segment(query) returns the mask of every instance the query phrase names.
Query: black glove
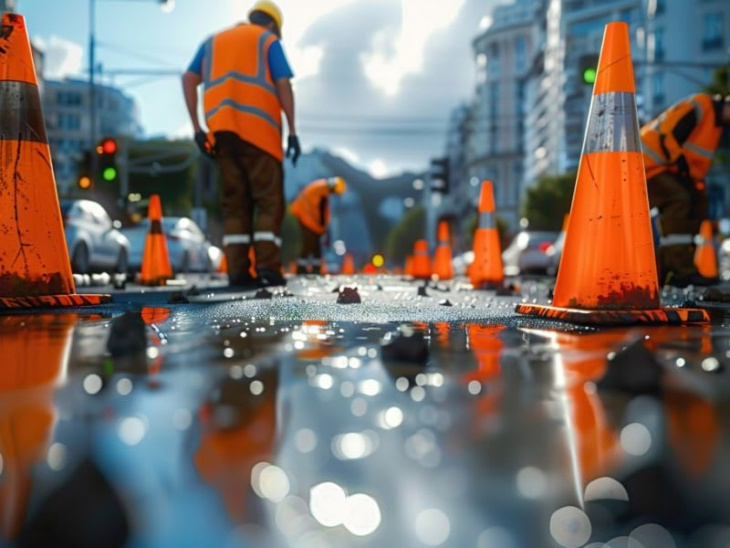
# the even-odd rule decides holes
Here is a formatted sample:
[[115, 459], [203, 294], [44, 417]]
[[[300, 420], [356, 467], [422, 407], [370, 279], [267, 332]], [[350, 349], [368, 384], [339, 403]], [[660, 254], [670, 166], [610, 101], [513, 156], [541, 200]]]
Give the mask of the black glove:
[[194, 139], [197, 145], [201, 152], [206, 156], [212, 158], [214, 157], [212, 146], [208, 140], [207, 135], [204, 131], [199, 131], [195, 133]]
[[295, 166], [301, 154], [301, 149], [298, 137], [295, 135], [290, 135], [288, 138], [288, 142], [286, 154], [287, 158], [291, 157], [292, 163]]

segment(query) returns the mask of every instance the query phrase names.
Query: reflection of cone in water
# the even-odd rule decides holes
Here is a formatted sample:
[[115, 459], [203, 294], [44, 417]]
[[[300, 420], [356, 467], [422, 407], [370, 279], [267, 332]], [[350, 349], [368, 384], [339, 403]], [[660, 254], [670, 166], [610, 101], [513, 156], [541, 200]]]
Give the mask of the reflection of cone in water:
[[695, 255], [695, 263], [700, 274], [705, 277], [714, 278], [718, 277], [718, 267], [713, 235], [712, 222], [708, 220], [702, 221], [700, 232], [700, 241], [697, 247]]
[[452, 253], [450, 243], [449, 225], [447, 221], [441, 221], [438, 226], [438, 239], [434, 259], [434, 274], [441, 280], [449, 280], [453, 278]]
[[[498, 381], [501, 371], [500, 361], [504, 346], [503, 341], [497, 336], [507, 326], [501, 325], [486, 326], [477, 324], [468, 324], [467, 329], [468, 343], [478, 363], [477, 369], [462, 376], [462, 381], [468, 385], [475, 381], [481, 385], [489, 385]], [[476, 409], [478, 417], [486, 417], [491, 416], [498, 411], [499, 403], [501, 396], [501, 390], [491, 387], [481, 396], [476, 404]]]
[[2, 32], [0, 36], [0, 106], [1, 110], [0, 133], [0, 308], [76, 306], [109, 302], [110, 296], [76, 294], [68, 255], [39, 93], [27, 30], [22, 16], [6, 12], [2, 17]]
[[2, 459], [2, 473], [0, 481], [0, 539], [9, 540], [16, 536], [25, 520], [25, 515], [30, 497], [32, 470], [36, 464], [45, 460], [56, 419], [53, 402], [54, 386], [65, 379], [68, 356], [74, 327], [77, 320], [77, 315], [43, 315], [39, 316], [5, 317], [0, 318], [0, 346], [3, 355], [0, 370], [0, 455]]
[[165, 285], [166, 281], [172, 278], [172, 270], [165, 236], [162, 227], [162, 209], [159, 196], [155, 194], [150, 197], [148, 213], [149, 223], [149, 229], [145, 243], [139, 283], [145, 285]]
[[501, 249], [498, 231], [496, 226], [495, 205], [491, 181], [484, 181], [481, 187], [478, 211], [478, 225], [474, 236], [473, 251], [474, 257], [468, 271], [472, 285], [476, 288], [487, 288], [501, 286], [504, 280], [503, 266], [501, 254]]
[[554, 293], [553, 306], [519, 305], [516, 310], [521, 313], [588, 324], [664, 323], [709, 322], [709, 315], [702, 310], [660, 308], [659, 291], [644, 168], [635, 103], [635, 87], [631, 59], [628, 24], [621, 22], [607, 24], [599, 63], [567, 233]]
[[341, 275], [354, 275], [355, 273], [354, 257], [350, 253], [344, 254], [341, 270]]
[[418, 279], [431, 279], [432, 267], [427, 241], [422, 239], [415, 242], [414, 247], [414, 251], [412, 257], [412, 275]]

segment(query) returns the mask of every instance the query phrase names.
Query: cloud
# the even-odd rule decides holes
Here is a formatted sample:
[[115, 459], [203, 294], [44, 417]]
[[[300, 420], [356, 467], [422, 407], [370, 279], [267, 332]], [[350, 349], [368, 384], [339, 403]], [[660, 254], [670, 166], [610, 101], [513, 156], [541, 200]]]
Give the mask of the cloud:
[[84, 49], [80, 44], [53, 35], [46, 39], [40, 37], [33, 40], [44, 53], [44, 65], [43, 69], [44, 77], [49, 79], [58, 80], [68, 77], [81, 75], [84, 64]]
[[447, 2], [440, 0], [401, 0], [402, 8], [400, 27], [395, 33], [385, 28], [373, 37], [372, 50], [362, 54], [361, 60], [365, 73], [372, 83], [389, 95], [395, 95], [400, 91], [402, 79], [408, 75], [422, 71], [426, 46], [433, 33], [451, 25], [461, 11], [465, 0], [451, 0]]

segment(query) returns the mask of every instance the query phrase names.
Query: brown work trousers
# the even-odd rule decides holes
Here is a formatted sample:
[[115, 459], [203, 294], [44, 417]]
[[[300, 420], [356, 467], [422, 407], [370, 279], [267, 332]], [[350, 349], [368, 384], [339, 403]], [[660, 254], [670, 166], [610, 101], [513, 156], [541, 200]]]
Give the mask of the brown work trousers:
[[[221, 174], [222, 184], [222, 206], [224, 235], [247, 236], [254, 247], [256, 268], [281, 272], [282, 263], [279, 236], [285, 208], [282, 163], [269, 154], [231, 134], [217, 134], [215, 151]], [[245, 277], [250, 269], [249, 243], [231, 243], [225, 246], [230, 279]]]
[[[694, 181], [676, 174], [665, 172], [651, 178], [647, 182], [650, 207], [658, 209], [662, 236], [681, 235], [695, 235], [699, 233], [701, 222], [708, 217], [708, 198], [705, 184], [696, 185]], [[698, 273], [694, 261], [695, 243], [681, 243], [683, 244], [660, 245], [659, 258], [660, 281], [664, 282], [669, 274], [682, 277]]]
[[297, 272], [301, 274], [305, 273], [318, 274], [321, 272], [322, 257], [321, 235], [313, 231], [300, 222], [302, 244], [301, 248], [300, 257], [297, 266]]

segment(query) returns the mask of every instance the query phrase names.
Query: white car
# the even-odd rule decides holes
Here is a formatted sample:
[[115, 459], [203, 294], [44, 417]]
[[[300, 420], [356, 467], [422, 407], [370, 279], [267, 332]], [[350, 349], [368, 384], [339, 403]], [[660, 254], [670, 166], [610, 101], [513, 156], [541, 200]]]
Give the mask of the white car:
[[[169, 256], [173, 270], [180, 273], [187, 272], [214, 272], [222, 257], [221, 250], [210, 243], [200, 228], [192, 219], [185, 217], [163, 217], [162, 226], [166, 238]], [[131, 245], [129, 259], [129, 267], [131, 271], [140, 271], [145, 242], [149, 227], [149, 220], [145, 219], [134, 227], [123, 229], [123, 233], [127, 236]]]
[[531, 231], [524, 231], [517, 234], [502, 255], [504, 266], [505, 275], [511, 276], [528, 273], [545, 274], [548, 267], [548, 258], [547, 251], [560, 235], [555, 232]]
[[63, 200], [60, 204], [69, 256], [71, 261], [72, 271], [79, 274], [84, 274], [94, 271], [112, 271], [116, 273], [127, 273], [130, 242], [118, 229], [119, 223], [112, 220], [104, 208], [99, 203], [89, 200]]

